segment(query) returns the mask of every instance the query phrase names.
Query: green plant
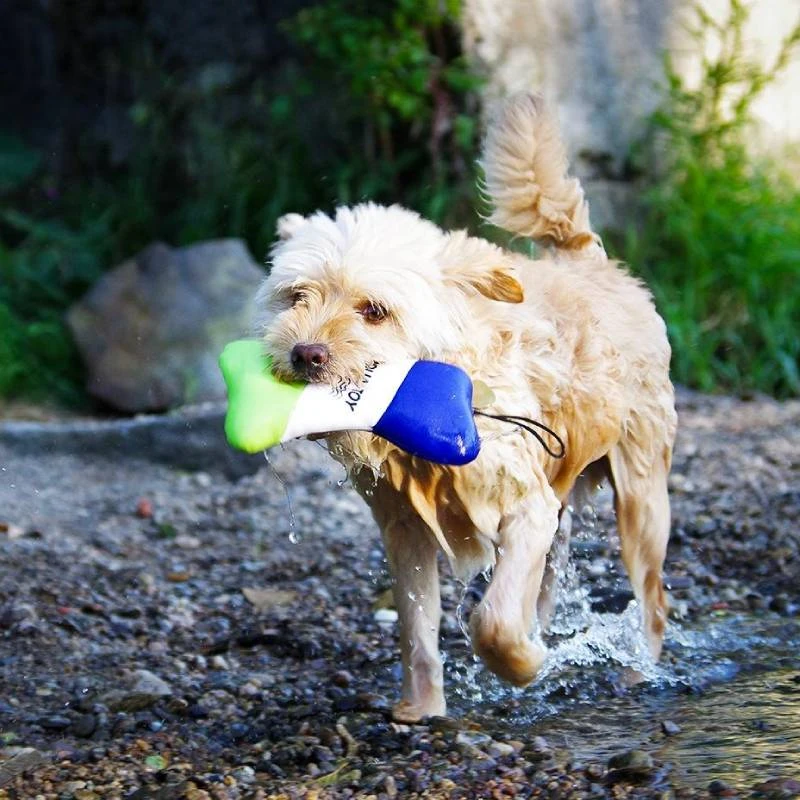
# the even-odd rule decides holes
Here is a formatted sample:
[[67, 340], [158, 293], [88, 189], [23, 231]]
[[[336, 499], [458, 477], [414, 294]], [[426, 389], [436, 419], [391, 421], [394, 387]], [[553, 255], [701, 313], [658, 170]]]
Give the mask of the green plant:
[[328, 104], [326, 123], [332, 131], [327, 171], [332, 172], [337, 200], [348, 203], [369, 199], [403, 203], [442, 223], [471, 220], [475, 203], [475, 158], [478, 146], [476, 90], [481, 82], [460, 53], [458, 31], [460, 0], [398, 0], [380, 5], [363, 0], [332, 0], [303, 10], [285, 26], [290, 37], [302, 47], [315, 91], [323, 90], [334, 101]]
[[718, 56], [703, 58], [698, 88], [689, 88], [667, 61], [668, 93], [663, 106], [653, 115], [651, 131], [661, 165], [642, 197], [644, 223], [628, 230], [622, 248], [625, 259], [645, 277], [666, 320], [673, 348], [673, 374], [678, 381], [704, 390], [762, 391], [784, 396], [800, 393], [800, 342], [796, 322], [800, 299], [800, 189], [775, 163], [751, 154], [752, 103], [788, 64], [800, 42], [800, 24], [788, 34], [773, 65], [764, 67], [747, 58], [743, 34], [749, 11], [740, 0], [731, 0], [728, 19], [719, 24], [697, 7], [693, 33], [701, 49], [710, 37], [716, 38]]
[[294, 45], [294, 56], [266, 77], [255, 63], [224, 61], [195, 67], [166, 62], [156, 40], [132, 35], [119, 47], [90, 61], [93, 66], [129, 76], [126, 99], [113, 98], [115, 113], [127, 110], [127, 124], [115, 129], [114, 142], [96, 141], [88, 131], [69, 155], [71, 174], [53, 175], [41, 155], [10, 136], [0, 136], [0, 266], [0, 396], [51, 396], [61, 400], [80, 400], [80, 367], [63, 320], [64, 311], [104, 271], [158, 238], [177, 246], [204, 238], [232, 236], [244, 238], [258, 261], [264, 258], [273, 239], [277, 217], [289, 211], [306, 212], [369, 199], [406, 204], [443, 223], [464, 223], [472, 218], [475, 155], [477, 151], [475, 79], [460, 55], [457, 0], [396, 0], [378, 4], [360, 0], [333, 0], [305, 9], [282, 26]]
[[75, 347], [64, 322], [64, 308], [100, 275], [100, 262], [97, 255], [108, 232], [103, 218], [79, 233], [53, 222], [38, 222], [17, 212], [0, 212], [0, 229], [16, 241], [12, 247], [0, 240], [0, 361], [0, 397], [24, 396], [37, 400], [76, 405], [82, 401], [81, 368]]

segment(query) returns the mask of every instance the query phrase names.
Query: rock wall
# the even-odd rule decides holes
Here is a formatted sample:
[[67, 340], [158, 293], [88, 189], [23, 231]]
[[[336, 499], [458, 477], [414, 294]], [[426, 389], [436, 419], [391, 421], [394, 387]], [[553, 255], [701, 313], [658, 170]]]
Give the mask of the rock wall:
[[[595, 225], [607, 225], [626, 196], [626, 160], [632, 143], [644, 134], [644, 121], [657, 105], [664, 80], [664, 52], [670, 52], [677, 72], [692, 82], [698, 79], [700, 61], [697, 46], [685, 27], [692, 18], [689, 0], [464, 0], [464, 48], [473, 60], [487, 74], [486, 107], [510, 92], [533, 89], [544, 93], [556, 106], [575, 170], [587, 186]], [[754, 110], [760, 122], [760, 146], [772, 147], [800, 140], [800, 59], [796, 59], [758, 101]], [[797, 0], [756, 0], [752, 2], [745, 43], [748, 52], [764, 64], [772, 63], [782, 40], [800, 16]], [[717, 21], [726, 19], [730, 0], [703, 0], [703, 6]], [[708, 54], [713, 54], [714, 42], [707, 42]]]

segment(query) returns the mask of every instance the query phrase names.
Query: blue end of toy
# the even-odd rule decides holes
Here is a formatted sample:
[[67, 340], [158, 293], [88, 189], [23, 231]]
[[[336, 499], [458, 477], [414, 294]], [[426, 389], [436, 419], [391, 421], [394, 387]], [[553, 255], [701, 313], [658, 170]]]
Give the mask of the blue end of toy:
[[475, 425], [472, 406], [472, 384], [470, 378], [460, 368], [440, 362], [418, 361], [413, 365], [388, 408], [374, 427], [373, 431], [413, 455], [438, 463], [457, 466], [468, 463], [477, 457], [480, 447], [479, 436]]

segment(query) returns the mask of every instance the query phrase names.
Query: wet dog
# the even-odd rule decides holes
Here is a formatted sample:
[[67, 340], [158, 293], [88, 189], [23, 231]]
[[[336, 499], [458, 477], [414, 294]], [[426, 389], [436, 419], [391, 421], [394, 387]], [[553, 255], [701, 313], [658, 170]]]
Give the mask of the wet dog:
[[415, 458], [370, 433], [336, 433], [326, 439], [332, 455], [345, 464], [380, 527], [394, 583], [403, 668], [402, 692], [394, 717], [407, 722], [445, 713], [442, 665], [438, 647], [440, 608], [437, 552], [444, 548], [455, 572], [465, 580], [490, 566], [492, 581], [469, 619], [473, 647], [492, 671], [517, 686], [534, 679], [547, 653], [532, 631], [546, 627], [552, 603], [544, 589], [553, 583], [546, 558], [573, 490], [608, 477], [613, 488], [623, 560], [642, 611], [644, 629], [653, 658], [659, 657], [667, 611], [661, 575], [670, 524], [667, 482], [676, 424], [666, 331], [646, 288], [607, 256], [591, 224], [580, 182], [567, 176], [567, 161], [557, 128], [537, 96], [512, 97], [489, 128], [484, 149], [485, 190], [493, 205], [492, 223], [542, 245], [548, 257], [532, 260], [460, 231], [447, 232], [402, 207], [367, 204], [304, 217], [292, 213], [280, 219], [270, 274], [259, 295], [260, 331], [280, 377], [326, 383], [359, 382], [368, 363], [406, 358], [433, 359], [457, 364], [492, 390], [487, 411], [528, 417], [549, 426], [565, 442], [566, 456], [557, 460], [526, 433], [494, 419], [479, 417], [482, 454], [467, 466], [445, 467]]

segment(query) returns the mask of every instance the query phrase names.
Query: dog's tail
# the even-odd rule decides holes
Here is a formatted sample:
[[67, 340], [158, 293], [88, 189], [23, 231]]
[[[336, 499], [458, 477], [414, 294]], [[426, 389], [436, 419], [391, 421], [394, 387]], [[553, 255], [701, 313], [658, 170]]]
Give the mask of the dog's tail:
[[529, 94], [519, 94], [510, 98], [490, 124], [484, 145], [482, 164], [485, 176], [485, 190], [494, 208], [488, 221], [510, 232], [531, 238], [538, 243], [563, 251], [580, 252], [587, 248], [602, 249], [599, 237], [591, 230], [588, 207], [579, 179], [567, 177], [568, 161], [556, 122], [547, 110], [541, 97]]

